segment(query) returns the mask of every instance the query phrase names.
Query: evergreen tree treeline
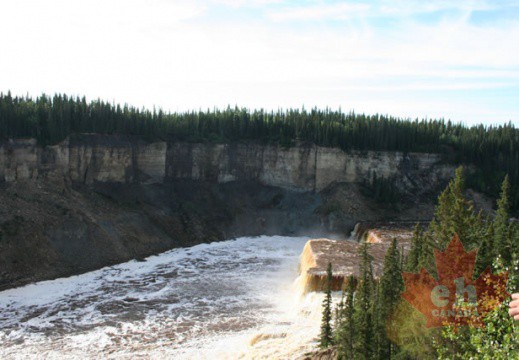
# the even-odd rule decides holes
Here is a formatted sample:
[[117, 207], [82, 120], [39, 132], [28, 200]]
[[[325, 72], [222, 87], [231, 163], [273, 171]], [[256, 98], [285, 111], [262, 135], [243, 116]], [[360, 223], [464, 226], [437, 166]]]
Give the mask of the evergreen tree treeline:
[[477, 213], [470, 202], [464, 196], [464, 183], [463, 169], [459, 167], [455, 176], [439, 197], [433, 221], [425, 229], [417, 225], [412, 239], [411, 248], [405, 259], [394, 239], [386, 254], [382, 276], [377, 281], [373, 278], [370, 258], [367, 251], [368, 244], [364, 243], [359, 254], [361, 260], [358, 279], [351, 277], [348, 282], [348, 287], [336, 309], [333, 333], [340, 359], [492, 359], [519, 358], [519, 336], [517, 325], [507, 313], [507, 303], [503, 303], [486, 317], [484, 327], [461, 327], [449, 326], [441, 328], [426, 329], [424, 316], [400, 297], [404, 287], [401, 271], [418, 272], [423, 266], [432, 274], [436, 273], [433, 248], [443, 249], [455, 233], [459, 234], [466, 250], [479, 248], [476, 261], [475, 279], [488, 266], [492, 267], [494, 273], [509, 271], [508, 293], [519, 291], [519, 275], [516, 270], [519, 263], [519, 222], [510, 220], [509, 205], [509, 177], [504, 178], [495, 218], [483, 217], [481, 212]]
[[511, 123], [498, 126], [485, 126], [481, 125], [469, 127], [442, 120], [407, 120], [379, 114], [371, 115], [348, 113], [326, 109], [295, 109], [272, 111], [258, 110], [252, 111], [242, 108], [228, 108], [224, 110], [193, 111], [181, 113], [166, 113], [161, 110], [140, 109], [126, 105], [122, 106], [98, 100], [87, 102], [85, 98], [73, 97], [58, 94], [53, 96], [42, 95], [34, 99], [30, 97], [14, 97], [9, 93], [0, 93], [0, 139], [34, 137], [43, 145], [58, 143], [73, 133], [91, 133], [137, 135], [153, 140], [204, 141], [226, 142], [248, 140], [282, 144], [287, 147], [299, 141], [348, 150], [381, 150], [411, 152], [435, 152], [444, 154], [446, 160], [455, 163], [465, 162], [475, 164], [478, 170], [470, 179], [470, 186], [495, 196], [499, 191], [499, 184], [505, 174], [510, 174], [510, 205], [517, 210], [519, 203], [519, 130]]

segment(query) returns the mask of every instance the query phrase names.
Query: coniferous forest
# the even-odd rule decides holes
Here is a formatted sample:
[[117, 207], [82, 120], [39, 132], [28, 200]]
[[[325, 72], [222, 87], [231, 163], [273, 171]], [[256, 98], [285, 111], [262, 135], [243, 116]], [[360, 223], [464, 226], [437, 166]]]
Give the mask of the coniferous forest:
[[[351, 277], [339, 303], [334, 312], [334, 318], [327, 324], [330, 312], [330, 300], [323, 303], [323, 323], [321, 327], [321, 347], [336, 346], [339, 359], [519, 359], [519, 326], [508, 313], [508, 298], [484, 317], [482, 326], [463, 326], [455, 325], [427, 328], [425, 317], [400, 296], [405, 288], [402, 272], [419, 273], [423, 267], [432, 275], [437, 272], [433, 249], [444, 250], [454, 234], [458, 233], [466, 252], [479, 248], [472, 278], [476, 279], [488, 266], [495, 275], [507, 270], [508, 274], [507, 292], [511, 293], [519, 291], [519, 276], [517, 269], [519, 262], [519, 223], [509, 221], [509, 180], [507, 176], [503, 181], [500, 198], [497, 203], [496, 215], [493, 219], [475, 211], [471, 202], [464, 197], [465, 181], [462, 168], [458, 168], [455, 177], [439, 197], [434, 217], [428, 228], [423, 229], [417, 224], [412, 240], [410, 252], [405, 257], [394, 239], [384, 260], [383, 275], [378, 279], [374, 279], [371, 260], [368, 250], [369, 244], [364, 243], [360, 251], [361, 261], [358, 278]], [[328, 287], [326, 300], [331, 295]], [[492, 298], [488, 302], [496, 301]]]
[[369, 115], [326, 109], [291, 109], [274, 111], [252, 110], [241, 108], [214, 109], [175, 113], [167, 113], [161, 110], [148, 110], [96, 100], [89, 102], [84, 98], [62, 95], [31, 97], [17, 97], [2, 93], [0, 97], [0, 140], [29, 137], [36, 138], [41, 145], [55, 144], [76, 133], [91, 133], [137, 135], [149, 140], [162, 140], [200, 142], [221, 142], [254, 141], [292, 146], [297, 142], [308, 142], [323, 146], [336, 147], [346, 150], [381, 150], [411, 152], [431, 152], [443, 154], [445, 161], [453, 163], [464, 163], [476, 165], [476, 172], [467, 178], [467, 185], [495, 197], [499, 194], [500, 184], [505, 174], [509, 175], [511, 187], [510, 200], [512, 210], [516, 211], [519, 206], [519, 132], [512, 123], [496, 126], [485, 126], [481, 125], [469, 127], [443, 120], [413, 119], [403, 119], [379, 114]]
[[[233, 108], [177, 113], [168, 113], [112, 104], [98, 100], [89, 102], [84, 98], [74, 98], [63, 95], [31, 97], [14, 97], [8, 94], [0, 94], [0, 140], [31, 137], [37, 139], [42, 146], [58, 143], [73, 134], [86, 133], [115, 134], [139, 136], [149, 141], [224, 142], [256, 141], [289, 147], [301, 142], [358, 151], [392, 151], [441, 153], [445, 162], [475, 165], [475, 171], [465, 176], [461, 167], [457, 171], [455, 177], [440, 195], [433, 219], [427, 228], [416, 227], [410, 251], [405, 257], [395, 240], [386, 255], [383, 274], [379, 280], [374, 278], [367, 243], [362, 247], [360, 255], [362, 260], [358, 278], [351, 278], [338, 307], [333, 309], [329, 289], [324, 305], [321, 340], [322, 347], [335, 346], [341, 359], [441, 359], [507, 358], [519, 353], [517, 326], [507, 312], [506, 303], [499, 306], [486, 318], [484, 327], [447, 327], [427, 329], [422, 315], [401, 297], [404, 287], [402, 271], [417, 273], [422, 268], [435, 275], [434, 249], [443, 249], [457, 232], [467, 251], [479, 248], [474, 274], [475, 278], [488, 266], [496, 273], [509, 270], [508, 292], [518, 291], [519, 279], [517, 275], [519, 240], [519, 223], [509, 218], [519, 207], [519, 132], [511, 123], [498, 126], [475, 126], [469, 127], [443, 120], [403, 119], [379, 114], [369, 115], [325, 109], [294, 109], [270, 111]], [[468, 186], [497, 198], [496, 216], [492, 217], [477, 211], [463, 193]], [[374, 190], [376, 199], [392, 201], [392, 194]], [[384, 179], [372, 182], [385, 189]], [[327, 278], [332, 279], [331, 267]]]
[[519, 0], [14, 0], [1, 2], [0, 113], [0, 359], [130, 359], [407, 360], [519, 360]]

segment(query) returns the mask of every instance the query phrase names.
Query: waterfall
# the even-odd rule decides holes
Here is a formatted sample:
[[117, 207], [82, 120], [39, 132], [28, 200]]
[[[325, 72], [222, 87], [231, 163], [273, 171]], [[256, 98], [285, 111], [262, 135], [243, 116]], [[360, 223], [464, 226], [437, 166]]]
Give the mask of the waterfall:
[[311, 266], [311, 258], [300, 254], [309, 239], [277, 236], [264, 236], [252, 238], [243, 238], [173, 250], [138, 262], [134, 261], [105, 268], [92, 272], [72, 277], [40, 282], [23, 287], [0, 292], [0, 358], [30, 358], [37, 354], [42, 358], [57, 359], [93, 359], [109, 357], [115, 359], [147, 358], [160, 359], [295, 359], [316, 348], [320, 329], [323, 293], [307, 292], [308, 278], [297, 271]]

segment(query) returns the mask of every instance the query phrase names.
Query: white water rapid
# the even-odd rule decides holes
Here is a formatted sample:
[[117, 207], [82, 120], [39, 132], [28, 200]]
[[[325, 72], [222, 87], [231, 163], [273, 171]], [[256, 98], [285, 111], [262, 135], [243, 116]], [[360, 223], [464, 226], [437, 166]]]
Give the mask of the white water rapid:
[[260, 236], [199, 245], [189, 248], [175, 249], [140, 262], [132, 261], [76, 276], [41, 282], [0, 292], [0, 359], [135, 359], [294, 359], [315, 348], [320, 325], [322, 294], [313, 293], [302, 296], [298, 288], [297, 276], [299, 257], [307, 239], [277, 236]]

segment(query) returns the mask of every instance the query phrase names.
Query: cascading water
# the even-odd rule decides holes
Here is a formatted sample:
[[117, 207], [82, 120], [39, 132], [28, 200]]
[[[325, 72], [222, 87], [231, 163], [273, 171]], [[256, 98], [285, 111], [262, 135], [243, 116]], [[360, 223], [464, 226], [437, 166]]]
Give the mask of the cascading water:
[[316, 293], [303, 294], [304, 279], [298, 276], [299, 257], [307, 239], [276, 236], [244, 238], [174, 250], [149, 258], [142, 262], [134, 261], [67, 278], [41, 282], [23, 287], [0, 292], [0, 358], [39, 358], [54, 359], [115, 358], [236, 359], [256, 359], [295, 358], [315, 348], [320, 325], [322, 294]]

